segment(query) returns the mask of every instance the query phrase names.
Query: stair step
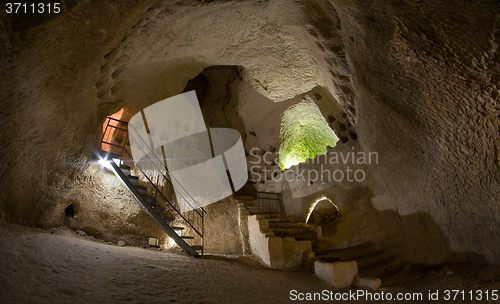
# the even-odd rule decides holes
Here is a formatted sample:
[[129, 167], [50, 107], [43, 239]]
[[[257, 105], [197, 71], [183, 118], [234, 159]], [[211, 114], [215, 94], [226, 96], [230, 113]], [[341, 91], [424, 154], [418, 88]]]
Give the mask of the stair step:
[[389, 257], [370, 267], [364, 269], [359, 273], [365, 276], [370, 276], [382, 278], [393, 272], [397, 271], [401, 265], [401, 261], [400, 261], [399, 257]]
[[288, 235], [292, 237], [299, 241], [302, 240], [311, 240], [311, 241], [316, 239], [317, 237], [317, 233], [313, 231], [305, 233], [304, 233], [292, 235]]
[[270, 213], [268, 214], [258, 214], [256, 215], [257, 219], [273, 219], [282, 218], [283, 216], [282, 214], [276, 213]]
[[269, 231], [271, 231], [277, 236], [289, 236], [307, 233], [311, 231], [309, 227], [300, 227], [298, 228], [270, 228]]
[[165, 217], [167, 216], [161, 218], [167, 223], [173, 222], [175, 219], [176, 218], [170, 217]]
[[367, 256], [355, 259], [358, 265], [358, 270], [360, 270], [368, 268], [375, 265], [388, 258], [388, 252], [385, 248], [384, 250], [380, 250], [375, 253], [372, 255]]
[[258, 211], [258, 206], [250, 205], [244, 205], [245, 208], [250, 211]]
[[251, 213], [256, 214], [275, 214], [280, 215], [280, 212], [279, 212], [275, 210], [270, 210], [263, 208], [259, 209], [259, 207], [257, 206], [245, 206], [245, 209]]
[[132, 176], [128, 175], [127, 178], [132, 184], [132, 185], [137, 186], [139, 181], [139, 178], [135, 176]]
[[316, 260], [322, 262], [327, 263], [331, 263], [335, 262], [344, 261], [345, 263], [345, 260], [343, 260], [339, 257], [335, 257], [331, 256], [333, 257], [326, 257], [316, 258]]
[[359, 270], [365, 269], [375, 265], [388, 258], [387, 250], [379, 250], [372, 254], [367, 255], [363, 256], [366, 252], [358, 251], [351, 251], [343, 249], [336, 251], [331, 251], [325, 254], [320, 254], [315, 257], [322, 262], [349, 261], [354, 260], [357, 262]]
[[147, 188], [142, 186], [135, 186], [135, 187], [139, 193], [139, 194], [144, 195], [146, 194], [147, 190]]
[[[269, 218], [268, 221], [269, 224], [274, 223], [295, 223], [295, 218], [293, 217], [279, 217], [275, 218]], [[258, 216], [257, 218], [259, 218]]]
[[242, 196], [238, 195], [233, 195], [233, 197], [235, 200], [244, 201], [251, 201], [256, 200], [256, 197], [255, 196], [241, 195]]
[[[118, 176], [123, 179], [123, 182], [130, 187], [134, 197], [142, 207], [146, 209], [148, 214], [153, 218], [166, 233], [174, 238], [178, 243], [178, 245], [191, 255], [197, 257], [201, 257], [195, 250], [203, 250], [203, 246], [198, 245], [196, 246], [189, 246], [184, 242], [179, 240], [179, 238], [185, 240], [192, 240], [196, 237], [179, 235], [187, 227], [178, 226], [174, 226], [172, 222], [175, 222], [175, 212], [177, 211], [172, 205], [166, 206], [169, 210], [167, 211], [165, 207], [157, 206], [157, 196], [146, 195], [148, 192], [148, 188], [139, 185], [139, 177], [130, 175], [131, 171], [131, 167], [124, 164], [121, 156], [118, 157], [112, 154], [101, 151], [100, 155], [97, 155], [98, 158], [103, 155], [108, 155], [107, 159], [118, 158], [121, 160], [119, 164], [118, 169], [112, 162], [113, 167], [117, 169]], [[166, 222], [171, 229], [168, 229], [162, 221]], [[170, 216], [161, 216], [162, 212]], [[132, 162], [128, 160], [128, 164], [132, 165]], [[163, 221], [158, 220], [160, 215], [162, 220]]]
[[316, 248], [312, 248], [318, 258], [323, 255], [327, 255], [330, 257], [344, 257], [344, 259], [351, 260], [374, 254], [377, 250], [374, 244], [370, 242], [366, 242], [358, 245], [340, 249], [331, 248], [332, 245], [327, 243], [318, 243]]
[[157, 214], [159, 214], [163, 213], [166, 209], [162, 207], [152, 206], [154, 207], [152, 207]]
[[149, 205], [154, 206], [156, 205], [156, 198], [151, 196], [147, 196], [146, 194], [145, 199], [146, 201]]
[[120, 170], [125, 174], [123, 175], [130, 176], [130, 171], [131, 171], [130, 167], [125, 165], [121, 165], [120, 168]]
[[305, 228], [307, 227], [305, 223], [287, 222], [268, 222], [268, 227], [271, 228]]

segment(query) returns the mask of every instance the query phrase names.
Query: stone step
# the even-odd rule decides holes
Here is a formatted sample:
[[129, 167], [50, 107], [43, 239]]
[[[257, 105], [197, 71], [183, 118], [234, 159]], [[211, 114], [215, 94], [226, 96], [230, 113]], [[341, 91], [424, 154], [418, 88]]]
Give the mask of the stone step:
[[246, 206], [244, 207], [245, 209], [246, 210], [253, 214], [259, 214], [259, 212], [258, 207], [250, 206], [251, 207]]
[[300, 223], [294, 222], [268, 222], [268, 227], [271, 228], [308, 228], [308, 226], [304, 223], [298, 222]]
[[293, 237], [297, 240], [310, 240], [312, 241], [316, 239], [317, 237], [317, 236], [316, 232], [312, 231], [310, 232], [304, 233], [292, 235], [288, 235], [292, 237]]
[[268, 232], [269, 231], [273, 232], [275, 236], [289, 236], [307, 233], [311, 231], [309, 227], [300, 227], [298, 228], [269, 228]]
[[277, 213], [274, 213], [270, 214], [258, 214], [256, 215], [257, 219], [275, 219], [285, 217], [281, 214]]
[[304, 233], [291, 234], [289, 233], [285, 234], [281, 233], [275, 234], [272, 229], [267, 231], [263, 232], [262, 232], [266, 237], [275, 236], [283, 238], [288, 237], [293, 237], [295, 240], [300, 241], [304, 240], [311, 241], [312, 244], [315, 241], [316, 237], [316, 232], [312, 231]]
[[203, 249], [203, 246], [201, 245], [192, 245], [191, 247], [195, 250], [198, 250], [196, 251], [201, 250]]
[[257, 207], [251, 207], [249, 208], [245, 207], [245, 210], [249, 212], [249, 213], [253, 215], [254, 214], [280, 214], [279, 212], [275, 211], [267, 211], [262, 209], [258, 210], [260, 209]]
[[327, 263], [319, 261], [314, 261], [314, 271], [317, 276], [331, 285], [335, 288], [347, 288], [352, 286], [355, 282], [358, 275], [358, 271], [357, 266], [355, 261], [341, 262]]
[[327, 237], [318, 237], [318, 243], [327, 243], [331, 241], [331, 239]]
[[360, 270], [368, 268], [378, 264], [389, 257], [388, 252], [385, 248], [384, 250], [380, 250], [375, 253], [371, 255], [359, 258], [355, 258], [358, 265], [358, 269]]
[[331, 248], [332, 245], [328, 243], [318, 243], [316, 248], [312, 248], [318, 258], [322, 256], [329, 257], [338, 257], [344, 260], [351, 260], [362, 257], [366, 256], [371, 255], [377, 252], [377, 250], [374, 244], [370, 242], [366, 242], [358, 245], [340, 249]]
[[354, 287], [367, 288], [374, 290], [376, 290], [380, 288], [382, 283], [380, 278], [372, 277], [360, 276], [359, 275], [355, 281], [354, 286]]
[[[259, 206], [255, 203], [256, 204], [248, 203], [246, 204], [244, 204], [242, 205], [246, 207], [244, 208], [251, 209], [259, 209]], [[264, 206], [261, 206], [261, 209], [264, 210], [265, 210]]]
[[269, 225], [271, 223], [295, 223], [295, 218], [293, 217], [280, 217], [276, 218], [269, 218], [268, 221]]
[[181, 231], [185, 229], [186, 228], [182, 227], [172, 226], [171, 228], [175, 231]]
[[248, 210], [257, 210], [258, 208], [258, 206], [247, 204], [249, 205], [245, 204], [244, 203], [244, 207]]
[[252, 201], [256, 200], [256, 197], [252, 196], [244, 195], [233, 195], [233, 197], [235, 200], [242, 201]]
[[401, 260], [397, 257], [389, 257], [372, 266], [364, 269], [360, 273], [361, 275], [374, 277], [383, 278], [399, 270], [401, 266]]

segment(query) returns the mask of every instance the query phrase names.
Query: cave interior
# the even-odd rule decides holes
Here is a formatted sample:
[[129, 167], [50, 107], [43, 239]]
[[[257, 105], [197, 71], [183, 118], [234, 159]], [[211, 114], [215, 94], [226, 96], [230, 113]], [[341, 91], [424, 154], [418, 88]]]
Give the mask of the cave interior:
[[[281, 0], [223, 1], [191, 0], [101, 1], [65, 0], [60, 14], [0, 14], [1, 110], [0, 220], [6, 230], [12, 224], [51, 230], [61, 226], [104, 243], [157, 249], [167, 251], [177, 248], [176, 238], [155, 222], [155, 218], [146, 209], [116, 174], [103, 166], [96, 150], [118, 153], [148, 197], [163, 198], [163, 219], [170, 218], [169, 229], [196, 248], [201, 257], [222, 255], [251, 257], [266, 267], [277, 269], [303, 267], [337, 288], [338, 281], [323, 279], [321, 265], [348, 265], [357, 259], [357, 272], [346, 286], [381, 287], [358, 278], [385, 275], [446, 264], [500, 265], [500, 153], [500, 6], [498, 1], [456, 0], [389, 1], [339, 0]], [[224, 128], [236, 130], [241, 137], [248, 178], [244, 186], [236, 188], [226, 167], [233, 194], [189, 212], [179, 212], [168, 204], [180, 204], [180, 196], [171, 189], [175, 178], [164, 172], [147, 176], [123, 151], [131, 149], [128, 123], [162, 100], [194, 91], [207, 129]], [[203, 215], [202, 227], [189, 218]], [[492, 282], [500, 281], [500, 273], [494, 271]], [[386, 264], [380, 275], [373, 269]], [[167, 157], [157, 159], [162, 167]], [[148, 183], [147, 178], [163, 181]]]

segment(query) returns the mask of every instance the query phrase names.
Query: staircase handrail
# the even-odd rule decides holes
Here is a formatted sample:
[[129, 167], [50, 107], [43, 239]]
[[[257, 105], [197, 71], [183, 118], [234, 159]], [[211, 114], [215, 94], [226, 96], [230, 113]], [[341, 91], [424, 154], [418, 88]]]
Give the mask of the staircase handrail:
[[[201, 209], [203, 213], [206, 213], [206, 211], [190, 194], [182, 185], [170, 172], [167, 167], [163, 164], [162, 165], [162, 166], [169, 175], [181, 188], [196, 204]], [[136, 132], [138, 137], [141, 139], [144, 144], [144, 146], [149, 147], [149, 146], [140, 135], [133, 125], [130, 125], [135, 132]], [[194, 210], [198, 209], [193, 207], [185, 197], [180, 193], [179, 193], [186, 202], [188, 202], [189, 206]], [[149, 152], [157, 159], [159, 159], [158, 157], [155, 153], [151, 148], [148, 148]], [[170, 180], [165, 176], [162, 174], [166, 181], [173, 187], [174, 187]], [[160, 172], [162, 171], [155, 165], [156, 169]], [[141, 148], [142, 152], [145, 152], [144, 149]], [[150, 158], [149, 161], [151, 161], [154, 165], [154, 161], [153, 163]], [[146, 156], [150, 153], [145, 153]]]
[[[188, 219], [185, 218], [182, 214], [158, 188], [155, 184], [147, 175], [138, 163], [136, 162], [137, 167], [147, 180], [162, 197], [169, 205], [199, 236], [203, 237], [203, 215], [198, 212], [181, 193], [179, 193], [184, 201], [186, 201], [193, 210], [200, 218], [202, 222], [202, 232], [199, 232]], [[124, 146], [115, 145], [109, 142], [104, 142], [104, 137], [108, 128], [109, 127], [125, 131], [129, 131], [131, 126], [126, 122], [110, 117], [107, 118], [115, 121], [125, 124], [129, 127], [128, 130], [114, 126], [110, 125], [108, 120], [103, 136], [101, 140], [100, 148], [102, 151], [102, 143], [115, 146], [122, 148], [121, 156], [125, 153], [133, 160], [131, 153], [125, 148], [128, 139], [130, 139], [129, 132], [128, 132], [124, 142]], [[165, 175], [161, 173], [161, 171], [155, 163], [150, 159], [146, 160], [152, 163], [161, 176], [167, 181], [170, 186], [174, 187], [173, 185]], [[191, 196], [182, 186], [178, 181], [176, 181], [182, 188], [191, 198], [192, 200], [196, 202], [200, 209], [205, 213], [206, 212]], [[132, 126], [138, 137], [145, 143], [143, 138], [138, 134], [137, 130]], [[157, 157], [155, 153], [149, 149], [148, 150], [156, 157]], [[145, 152], [144, 149], [141, 148], [142, 152]], [[167, 168], [165, 168], [166, 172], [169, 172]], [[147, 144], [144, 145], [149, 147]], [[145, 153], [146, 155], [149, 153]]]

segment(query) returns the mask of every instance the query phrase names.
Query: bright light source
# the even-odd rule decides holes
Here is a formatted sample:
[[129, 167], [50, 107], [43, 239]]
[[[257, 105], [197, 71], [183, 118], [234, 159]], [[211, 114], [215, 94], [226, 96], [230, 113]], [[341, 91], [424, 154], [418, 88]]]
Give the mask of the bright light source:
[[[101, 159], [100, 158], [99, 163], [103, 168], [112, 169], [112, 165], [110, 164], [110, 160], [106, 159]], [[114, 161], [117, 166], [121, 166], [120, 165], [121, 160], [117, 158], [113, 158], [112, 161]]]
[[120, 159], [116, 158], [113, 158], [113, 160], [118, 167], [120, 166]]
[[101, 166], [101, 167], [105, 168], [112, 169], [112, 167], [109, 161], [104, 159], [101, 159], [100, 158], [99, 163]]
[[305, 100], [287, 109], [282, 116], [280, 131], [280, 167], [283, 171], [293, 166], [306, 161], [308, 158], [313, 159], [318, 155], [325, 155], [327, 152], [327, 146], [335, 147], [338, 138], [330, 127], [317, 106], [312, 99], [306, 96]]
[[286, 169], [299, 164], [302, 162], [295, 157], [291, 155], [287, 155], [287, 156], [283, 162], [283, 166], [285, 170]]

